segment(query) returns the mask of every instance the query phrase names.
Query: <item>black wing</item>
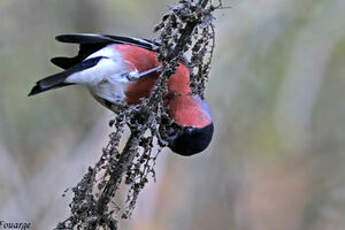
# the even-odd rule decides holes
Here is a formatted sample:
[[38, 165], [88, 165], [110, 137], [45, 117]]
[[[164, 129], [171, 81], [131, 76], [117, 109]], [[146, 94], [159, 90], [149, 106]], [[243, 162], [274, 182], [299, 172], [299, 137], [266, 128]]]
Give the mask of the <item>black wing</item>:
[[112, 35], [92, 34], [66, 34], [62, 35], [56, 36], [56, 40], [61, 42], [68, 43], [75, 43], [80, 45], [79, 52], [77, 56], [73, 57], [56, 57], [50, 60], [51, 62], [60, 67], [66, 69], [71, 67], [81, 62], [88, 56], [109, 44], [115, 44], [113, 43], [122, 44], [128, 44], [133, 45], [147, 49], [153, 51], [155, 51], [160, 44], [157, 42], [152, 41], [148, 39], [133, 38], [129, 37], [116, 36]]

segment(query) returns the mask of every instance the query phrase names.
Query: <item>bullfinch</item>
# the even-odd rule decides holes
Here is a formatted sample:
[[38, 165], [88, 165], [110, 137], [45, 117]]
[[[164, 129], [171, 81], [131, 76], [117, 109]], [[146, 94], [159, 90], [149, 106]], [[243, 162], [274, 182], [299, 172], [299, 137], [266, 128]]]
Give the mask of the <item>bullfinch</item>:
[[[138, 104], [141, 98], [149, 97], [154, 84], [160, 75], [161, 64], [158, 60], [156, 51], [159, 46], [159, 43], [146, 39], [96, 34], [67, 34], [57, 36], [56, 41], [79, 44], [79, 53], [74, 57], [55, 57], [50, 61], [65, 70], [52, 75], [38, 81], [29, 94], [30, 96], [50, 90], [70, 85], [78, 84], [87, 87], [93, 97], [104, 106], [116, 112], [119, 105], [124, 103], [131, 104]], [[171, 75], [168, 81], [168, 94], [165, 99], [169, 115], [179, 129], [175, 129], [174, 133], [170, 133], [167, 141], [170, 149], [176, 153], [185, 156], [189, 156], [204, 151], [211, 141], [213, 135], [214, 127], [209, 108], [206, 102], [197, 95], [192, 95], [189, 84], [190, 78], [190, 70], [181, 59], [175, 73]]]

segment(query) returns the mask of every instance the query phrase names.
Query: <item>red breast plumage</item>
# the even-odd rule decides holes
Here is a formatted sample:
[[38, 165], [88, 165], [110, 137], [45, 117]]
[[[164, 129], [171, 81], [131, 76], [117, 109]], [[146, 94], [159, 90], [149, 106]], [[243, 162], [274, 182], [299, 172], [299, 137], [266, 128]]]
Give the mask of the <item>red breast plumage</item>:
[[[173, 119], [179, 124], [183, 126], [192, 126], [201, 128], [210, 123], [211, 119], [209, 113], [205, 111], [201, 102], [190, 95], [191, 91], [189, 85], [190, 77], [190, 73], [187, 67], [181, 62], [180, 62], [176, 73], [170, 76], [168, 83], [168, 90], [169, 94], [179, 95], [168, 99], [169, 112]], [[132, 71], [136, 69], [141, 72], [154, 68], [161, 65], [157, 59], [156, 53], [137, 46], [129, 45], [115, 45], [115, 48], [120, 52], [122, 57], [125, 61], [128, 71]], [[145, 76], [144, 76], [133, 82], [129, 82], [126, 87], [125, 93], [126, 97], [126, 103], [133, 104], [139, 103], [140, 98], [147, 97], [150, 95], [152, 87], [159, 76], [159, 72], [154, 72]]]

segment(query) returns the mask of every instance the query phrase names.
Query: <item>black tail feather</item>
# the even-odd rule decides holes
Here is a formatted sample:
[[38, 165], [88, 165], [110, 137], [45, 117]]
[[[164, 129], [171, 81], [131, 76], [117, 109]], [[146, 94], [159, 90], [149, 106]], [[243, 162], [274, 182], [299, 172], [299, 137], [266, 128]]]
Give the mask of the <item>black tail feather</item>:
[[59, 88], [70, 85], [74, 85], [71, 83], [63, 83], [56, 85], [52, 87], [45, 88], [43, 87], [37, 82], [37, 83], [32, 89], [28, 95], [28, 96], [32, 96], [49, 90]]
[[102, 58], [107, 58], [105, 57], [96, 57], [87, 60], [59, 73], [52, 75], [41, 80], [37, 82], [28, 95], [29, 96], [31, 96], [48, 90], [53, 89], [60, 88], [69, 85], [73, 84], [71, 83], [66, 83], [65, 81], [67, 77], [73, 74], [95, 66]]
[[60, 67], [60, 68], [67, 69], [79, 63], [81, 61], [77, 58], [73, 57], [55, 57], [51, 59], [51, 62], [56, 65]]
[[69, 70], [63, 71], [59, 73], [52, 75], [41, 80], [37, 82], [35, 86], [32, 89], [28, 96], [31, 96], [48, 90], [62, 87], [71, 84], [63, 82], [65, 81], [67, 77], [76, 72], [70, 69]]

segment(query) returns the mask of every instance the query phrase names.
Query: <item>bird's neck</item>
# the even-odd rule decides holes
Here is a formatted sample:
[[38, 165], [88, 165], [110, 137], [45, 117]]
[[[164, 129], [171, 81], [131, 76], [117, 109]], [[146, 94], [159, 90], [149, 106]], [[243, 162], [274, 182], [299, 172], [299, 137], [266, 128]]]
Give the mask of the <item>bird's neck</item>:
[[208, 106], [207, 106], [206, 102], [202, 101], [199, 96], [195, 95], [191, 95], [187, 94], [187, 95], [174, 96], [174, 97], [170, 99], [168, 104], [170, 116], [174, 119], [177, 124], [183, 126], [192, 126], [196, 128], [203, 128], [211, 123], [211, 117]]

